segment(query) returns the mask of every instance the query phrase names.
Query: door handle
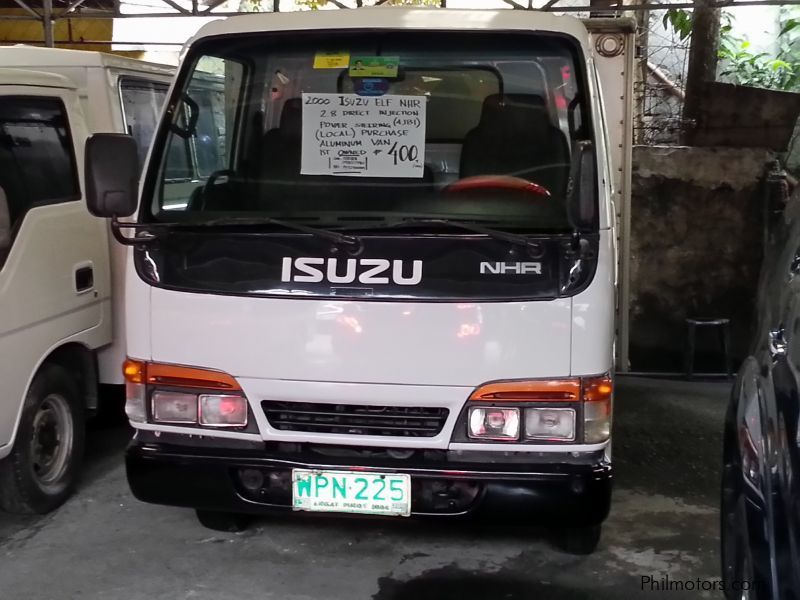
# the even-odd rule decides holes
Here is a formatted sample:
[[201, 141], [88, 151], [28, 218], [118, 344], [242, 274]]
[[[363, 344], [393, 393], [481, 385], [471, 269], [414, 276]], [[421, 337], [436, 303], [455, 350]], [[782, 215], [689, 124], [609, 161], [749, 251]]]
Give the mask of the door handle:
[[76, 268], [74, 272], [74, 281], [76, 293], [81, 294], [93, 289], [94, 286], [93, 265], [83, 265]]
[[785, 331], [783, 327], [780, 327], [775, 329], [770, 330], [768, 336], [768, 347], [771, 358], [774, 360], [787, 354], [788, 344], [785, 337]]

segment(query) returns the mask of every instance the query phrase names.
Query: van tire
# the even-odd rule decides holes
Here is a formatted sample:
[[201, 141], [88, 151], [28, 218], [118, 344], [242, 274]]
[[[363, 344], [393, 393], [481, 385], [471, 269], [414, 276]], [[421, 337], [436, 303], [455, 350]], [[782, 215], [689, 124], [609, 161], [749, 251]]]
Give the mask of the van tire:
[[560, 548], [567, 553], [575, 555], [588, 555], [593, 553], [596, 549], [600, 540], [603, 526], [599, 525], [571, 528], [563, 530], [559, 543]]
[[205, 527], [215, 531], [230, 532], [234, 533], [244, 531], [250, 522], [250, 518], [246, 515], [235, 513], [204, 510], [197, 509], [196, 515], [200, 523]]
[[75, 381], [64, 367], [53, 364], [44, 364], [34, 378], [25, 399], [13, 449], [10, 455], [0, 462], [0, 508], [8, 512], [23, 514], [44, 514], [62, 505], [75, 489], [84, 453], [85, 435], [84, 403]]

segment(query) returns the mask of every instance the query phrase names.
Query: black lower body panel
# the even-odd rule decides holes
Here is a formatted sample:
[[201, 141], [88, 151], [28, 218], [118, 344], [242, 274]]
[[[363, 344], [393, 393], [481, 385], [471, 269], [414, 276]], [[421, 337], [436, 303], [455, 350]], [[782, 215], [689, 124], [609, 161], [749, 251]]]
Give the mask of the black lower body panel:
[[588, 526], [602, 523], [610, 508], [612, 475], [611, 466], [596, 456], [584, 461], [528, 463], [516, 462], [505, 464], [491, 452], [482, 453], [489, 459], [476, 462], [450, 461], [357, 461], [273, 452], [187, 447], [133, 441], [128, 449], [126, 459], [128, 481], [135, 497], [146, 502], [208, 510], [257, 514], [291, 510], [291, 474], [293, 468], [373, 471], [384, 473], [410, 473], [412, 485], [411, 511], [415, 515], [514, 517], [543, 525], [566, 526]]

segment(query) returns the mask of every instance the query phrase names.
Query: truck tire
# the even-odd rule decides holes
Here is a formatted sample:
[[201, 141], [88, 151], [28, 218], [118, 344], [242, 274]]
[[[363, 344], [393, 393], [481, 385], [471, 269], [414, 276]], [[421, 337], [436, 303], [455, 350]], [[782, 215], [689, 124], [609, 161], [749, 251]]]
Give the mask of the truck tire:
[[597, 525], [573, 528], [569, 528], [563, 531], [559, 543], [560, 548], [567, 553], [577, 555], [588, 555], [593, 553], [598, 546], [602, 530], [602, 525]]
[[74, 380], [66, 369], [58, 365], [44, 364], [33, 380], [25, 400], [14, 446], [10, 455], [0, 462], [0, 507], [5, 511], [22, 514], [44, 514], [60, 506], [70, 495], [76, 486], [84, 451], [85, 437], [84, 404]]
[[226, 532], [240, 532], [246, 529], [250, 520], [248, 516], [236, 513], [201, 510], [197, 509], [196, 515], [201, 524], [205, 527], [212, 530]]

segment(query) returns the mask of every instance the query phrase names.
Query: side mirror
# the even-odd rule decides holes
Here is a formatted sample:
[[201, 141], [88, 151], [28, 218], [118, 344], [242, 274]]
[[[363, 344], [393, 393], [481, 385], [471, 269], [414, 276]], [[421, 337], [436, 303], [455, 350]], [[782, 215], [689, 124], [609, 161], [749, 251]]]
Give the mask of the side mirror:
[[10, 211], [6, 195], [2, 187], [0, 187], [0, 255], [11, 246], [11, 230]]
[[136, 210], [138, 198], [138, 180], [139, 176], [137, 143], [131, 136], [122, 134], [99, 133], [92, 136], [86, 141], [85, 161], [86, 202], [90, 213], [99, 217], [124, 217], [132, 215]]
[[594, 146], [591, 141], [585, 140], [577, 142], [572, 159], [567, 192], [568, 208], [573, 225], [578, 229], [585, 229], [590, 227], [595, 223], [597, 216], [598, 192], [596, 161]]

